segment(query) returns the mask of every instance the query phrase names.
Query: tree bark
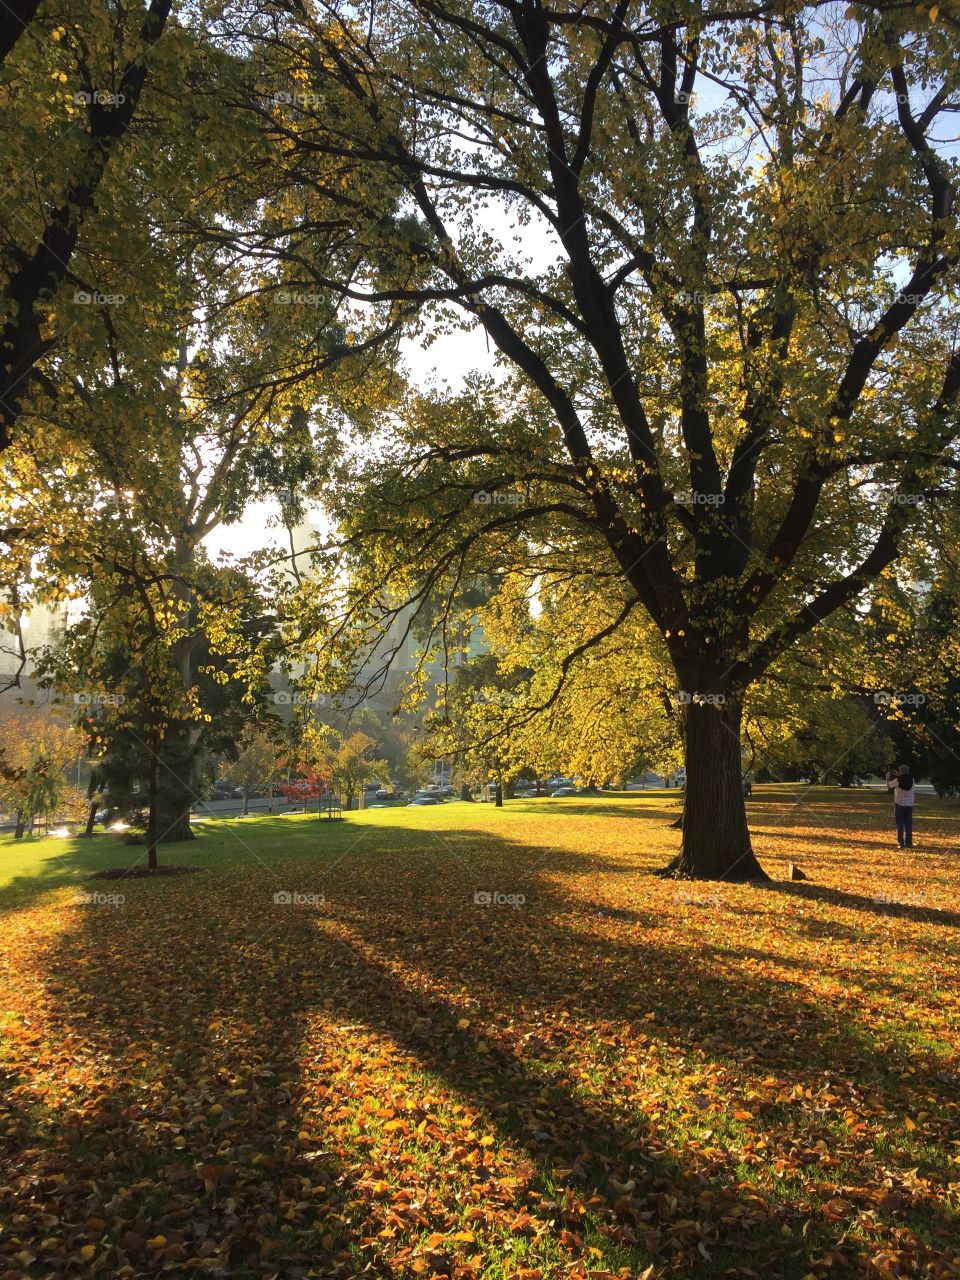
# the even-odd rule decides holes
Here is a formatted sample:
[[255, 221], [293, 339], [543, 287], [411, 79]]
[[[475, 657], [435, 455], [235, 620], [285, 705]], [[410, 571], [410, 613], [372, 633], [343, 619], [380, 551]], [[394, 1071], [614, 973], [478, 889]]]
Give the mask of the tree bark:
[[33, 20], [39, 5], [39, 0], [6, 0], [4, 7], [6, 11], [4, 24], [0, 30], [0, 65], [4, 62], [7, 56]]
[[25, 826], [25, 816], [22, 811], [18, 811], [16, 815], [16, 822], [15, 839], [23, 839]]
[[[97, 196], [111, 156], [128, 130], [139, 101], [147, 74], [148, 54], [163, 33], [171, 7], [171, 0], [152, 0], [138, 34], [142, 47], [127, 64], [117, 83], [116, 106], [92, 105], [88, 108], [85, 134], [76, 160], [68, 174], [59, 201], [53, 202], [47, 213], [45, 229], [32, 253], [26, 250], [4, 289], [8, 317], [0, 332], [0, 452], [10, 446], [34, 368], [56, 343], [56, 338], [44, 336], [42, 316], [46, 301], [54, 297], [69, 275], [70, 265], [85, 222], [95, 213]], [[11, 23], [9, 3], [3, 5], [4, 22], [8, 32], [0, 41], [0, 51], [4, 56], [16, 42], [37, 7], [28, 1], [14, 4]], [[119, 27], [115, 57], [122, 51], [126, 33]]]
[[742, 708], [737, 700], [709, 701], [724, 695], [696, 695], [686, 708], [684, 729], [686, 782], [682, 820], [682, 841], [680, 854], [661, 872], [678, 878], [740, 881], [768, 879], [752, 851], [742, 790], [740, 729]]
[[84, 838], [92, 838], [94, 833], [94, 829], [98, 805], [95, 803], [91, 803], [88, 809], [88, 813], [84, 831], [81, 836]]

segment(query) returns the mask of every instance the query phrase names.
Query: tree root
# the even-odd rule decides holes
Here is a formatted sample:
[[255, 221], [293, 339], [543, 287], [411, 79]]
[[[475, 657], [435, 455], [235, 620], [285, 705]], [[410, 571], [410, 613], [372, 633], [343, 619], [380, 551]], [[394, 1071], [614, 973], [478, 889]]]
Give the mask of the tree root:
[[697, 871], [688, 864], [682, 853], [676, 856], [665, 866], [656, 870], [652, 874], [659, 878], [670, 878], [678, 880], [694, 880], [736, 883], [769, 883], [771, 878], [760, 865], [752, 851], [748, 849], [727, 871], [714, 874], [707, 874]]

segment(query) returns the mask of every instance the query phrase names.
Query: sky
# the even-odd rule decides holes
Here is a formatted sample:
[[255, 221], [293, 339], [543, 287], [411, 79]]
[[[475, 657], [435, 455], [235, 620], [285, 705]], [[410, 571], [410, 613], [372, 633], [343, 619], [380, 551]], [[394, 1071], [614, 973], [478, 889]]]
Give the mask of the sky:
[[[490, 367], [490, 357], [482, 331], [476, 329], [470, 332], [454, 333], [439, 337], [429, 348], [423, 349], [418, 342], [408, 339], [402, 344], [401, 351], [412, 385], [422, 386], [432, 382], [447, 386], [454, 392], [462, 387], [465, 378], [473, 369]], [[288, 546], [285, 529], [269, 526], [279, 517], [279, 506], [273, 502], [254, 502], [249, 504], [241, 521], [234, 525], [217, 527], [204, 541], [209, 553], [215, 561], [222, 552], [233, 557], [242, 557], [273, 543], [284, 549]], [[308, 515], [322, 525], [322, 512], [316, 508]]]

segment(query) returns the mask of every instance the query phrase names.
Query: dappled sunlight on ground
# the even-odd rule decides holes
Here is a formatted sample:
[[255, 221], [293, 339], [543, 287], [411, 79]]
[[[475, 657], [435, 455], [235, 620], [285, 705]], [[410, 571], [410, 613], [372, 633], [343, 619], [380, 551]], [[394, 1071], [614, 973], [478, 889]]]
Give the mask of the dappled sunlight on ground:
[[[548, 1278], [593, 1276], [944, 1277], [958, 1274], [960, 905], [955, 885], [960, 846], [955, 807], [925, 803], [912, 858], [891, 847], [887, 798], [876, 793], [757, 787], [750, 808], [760, 858], [775, 877], [794, 859], [811, 879], [763, 886], [668, 882], [650, 876], [677, 848], [675, 793], [488, 806], [370, 811], [334, 825], [290, 817], [210, 825], [201, 841], [163, 855], [205, 869], [164, 881], [80, 881], [69, 852], [56, 873], [45, 870], [41, 850], [27, 851], [3, 903], [3, 1190], [2, 1276], [422, 1276]], [[121, 864], [132, 850], [104, 842], [81, 866]], [[122, 902], [78, 902], [78, 890], [120, 894]]]

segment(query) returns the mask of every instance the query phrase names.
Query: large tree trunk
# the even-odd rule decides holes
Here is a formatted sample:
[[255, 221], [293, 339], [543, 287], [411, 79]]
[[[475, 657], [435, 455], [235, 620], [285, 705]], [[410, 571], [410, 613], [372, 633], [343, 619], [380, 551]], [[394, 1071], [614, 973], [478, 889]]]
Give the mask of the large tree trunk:
[[684, 729], [686, 782], [682, 823], [682, 843], [680, 853], [663, 872], [681, 878], [741, 881], [768, 878], [753, 854], [747, 823], [742, 787], [740, 730], [741, 705], [735, 700], [718, 701], [723, 695], [694, 695], [686, 709]]
[[15, 839], [21, 839], [24, 837], [25, 823], [25, 815], [22, 811], [18, 811], [16, 815], [16, 822]]

